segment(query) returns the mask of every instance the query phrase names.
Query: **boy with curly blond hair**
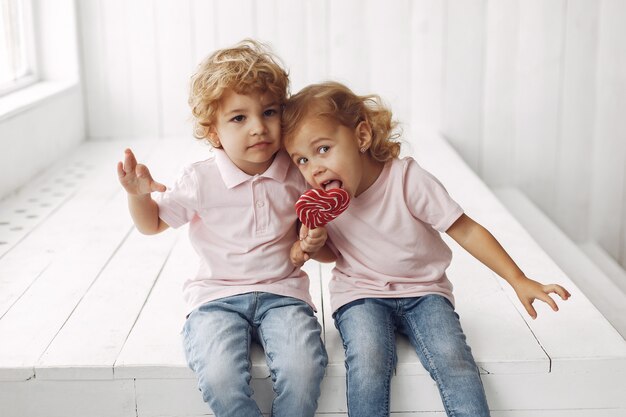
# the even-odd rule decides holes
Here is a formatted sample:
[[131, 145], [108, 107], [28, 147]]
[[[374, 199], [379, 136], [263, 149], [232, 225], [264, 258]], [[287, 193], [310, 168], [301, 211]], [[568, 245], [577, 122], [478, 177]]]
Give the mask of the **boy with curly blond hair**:
[[[194, 117], [194, 135], [212, 145], [214, 157], [187, 166], [171, 189], [153, 180], [146, 166], [137, 163], [130, 149], [126, 149], [124, 162], [117, 163], [119, 179], [128, 194], [130, 213], [139, 231], [146, 234], [154, 234], [189, 223], [189, 237], [200, 258], [200, 266], [196, 276], [188, 278], [182, 290], [189, 312], [182, 333], [187, 362], [198, 378], [198, 386], [204, 398], [216, 416], [262, 416], [261, 411], [252, 397], [250, 366], [250, 344], [254, 338], [262, 345], [271, 373], [275, 395], [271, 415], [277, 417], [314, 416], [327, 359], [309, 290], [308, 275], [288, 261], [293, 242], [298, 240], [294, 204], [307, 184], [281, 148], [281, 112], [288, 93], [289, 82], [287, 73], [266, 46], [252, 40], [246, 40], [233, 47], [216, 51], [202, 62], [191, 80], [190, 106]], [[324, 235], [309, 237], [311, 252], [324, 245]], [[151, 192], [158, 192], [154, 200]]]

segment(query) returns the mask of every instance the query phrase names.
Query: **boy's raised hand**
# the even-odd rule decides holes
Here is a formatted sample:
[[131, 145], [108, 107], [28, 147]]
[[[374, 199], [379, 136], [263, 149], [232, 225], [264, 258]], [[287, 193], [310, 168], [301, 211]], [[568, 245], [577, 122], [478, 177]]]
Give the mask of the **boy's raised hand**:
[[555, 284], [549, 284], [545, 285], [531, 279], [525, 278], [514, 286], [515, 292], [530, 316], [534, 319], [538, 316], [532, 304], [536, 298], [546, 303], [551, 307], [553, 311], [558, 311], [558, 307], [556, 303], [549, 294], [551, 293], [558, 294], [562, 300], [567, 300], [571, 295], [566, 289], [559, 285]]
[[118, 178], [121, 184], [129, 195], [141, 195], [148, 194], [154, 191], [163, 192], [166, 190], [166, 186], [153, 180], [147, 167], [142, 164], [138, 164], [134, 155], [130, 149], [126, 149], [125, 152], [124, 162], [118, 162], [117, 167]]

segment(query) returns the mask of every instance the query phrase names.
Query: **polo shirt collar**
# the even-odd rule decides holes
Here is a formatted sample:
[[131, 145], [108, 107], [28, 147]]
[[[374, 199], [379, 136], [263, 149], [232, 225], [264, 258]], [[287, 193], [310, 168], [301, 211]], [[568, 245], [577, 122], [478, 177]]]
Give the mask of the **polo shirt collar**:
[[252, 176], [244, 172], [233, 163], [223, 150], [214, 148], [216, 163], [224, 184], [230, 189], [256, 177], [260, 177], [272, 179], [281, 182], [285, 181], [289, 167], [291, 163], [289, 156], [283, 150], [279, 150], [270, 166], [265, 172]]

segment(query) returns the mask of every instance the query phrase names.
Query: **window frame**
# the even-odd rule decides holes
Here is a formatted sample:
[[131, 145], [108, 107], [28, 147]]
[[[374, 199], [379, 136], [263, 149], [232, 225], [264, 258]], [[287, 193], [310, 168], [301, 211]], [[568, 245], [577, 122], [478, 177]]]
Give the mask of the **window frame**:
[[28, 70], [26, 74], [4, 86], [0, 85], [0, 98], [34, 84], [40, 80], [37, 56], [38, 58], [34, 20], [35, 19], [32, 0], [12, 0], [21, 3], [23, 20], [21, 24], [23, 27], [25, 56]]

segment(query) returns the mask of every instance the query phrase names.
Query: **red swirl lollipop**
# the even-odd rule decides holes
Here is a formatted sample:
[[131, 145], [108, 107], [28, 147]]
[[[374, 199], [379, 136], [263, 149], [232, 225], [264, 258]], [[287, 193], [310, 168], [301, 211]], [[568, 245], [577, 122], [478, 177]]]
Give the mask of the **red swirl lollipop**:
[[350, 198], [349, 194], [343, 189], [339, 188], [334, 188], [327, 191], [320, 189], [311, 189], [305, 192], [298, 200], [295, 205], [296, 212], [301, 222], [310, 229], [323, 226], [345, 211], [349, 204]]

